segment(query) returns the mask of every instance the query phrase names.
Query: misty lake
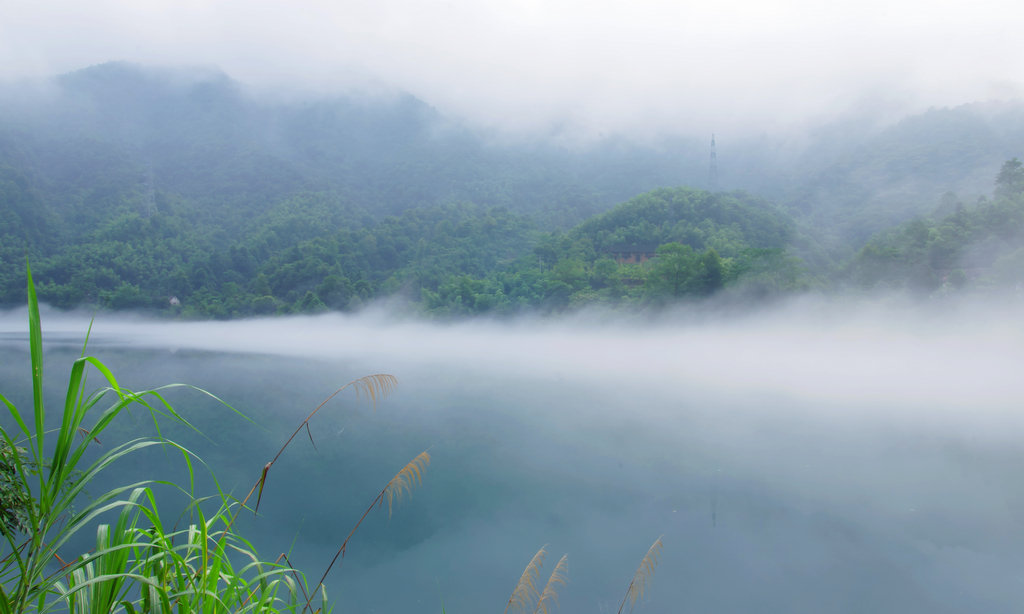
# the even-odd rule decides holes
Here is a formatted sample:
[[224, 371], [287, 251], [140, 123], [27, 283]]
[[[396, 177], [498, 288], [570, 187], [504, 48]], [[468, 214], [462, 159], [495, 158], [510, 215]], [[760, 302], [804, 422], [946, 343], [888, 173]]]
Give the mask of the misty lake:
[[[200, 393], [180, 388], [167, 397], [206, 437], [170, 426], [167, 434], [186, 442], [211, 466], [224, 489], [242, 497], [299, 422], [338, 386], [366, 374], [392, 373], [400, 387], [375, 410], [350, 394], [336, 398], [311, 422], [315, 448], [304, 435], [283, 455], [268, 479], [259, 517], [246, 519], [242, 529], [267, 559], [287, 551], [293, 564], [317, 578], [363, 511], [397, 470], [426, 448], [433, 459], [410, 499], [370, 515], [327, 582], [338, 612], [501, 612], [524, 567], [540, 546], [549, 546], [543, 577], [568, 553], [568, 583], [559, 591], [560, 613], [616, 613], [638, 563], [654, 540], [663, 535], [662, 557], [637, 612], [1011, 612], [1024, 603], [1024, 426], [1020, 406], [1024, 391], [1024, 334], [1015, 309], [965, 307], [937, 315], [904, 306], [798, 304], [729, 318], [679, 313], [654, 322], [622, 321], [608, 315], [559, 320], [430, 324], [373, 313], [227, 322], [157, 322], [105, 313], [98, 316], [89, 348], [133, 390], [182, 381], [208, 390], [253, 418], [250, 423]], [[56, 405], [69, 364], [79, 352], [88, 318], [43, 312], [49, 403]], [[20, 404], [30, 398], [25, 310], [0, 315], [0, 391]], [[183, 474], [177, 456], [157, 453], [119, 468], [118, 479], [173, 478]], [[120, 428], [124, 437], [153, 431], [149, 418], [137, 411]]]

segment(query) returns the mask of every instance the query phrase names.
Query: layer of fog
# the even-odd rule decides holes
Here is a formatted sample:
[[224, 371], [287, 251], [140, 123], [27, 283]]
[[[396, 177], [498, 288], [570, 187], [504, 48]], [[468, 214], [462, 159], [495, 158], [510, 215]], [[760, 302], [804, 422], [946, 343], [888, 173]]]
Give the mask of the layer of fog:
[[[530, 317], [501, 321], [483, 318], [452, 323], [433, 323], [391, 313], [387, 307], [371, 308], [361, 313], [222, 321], [156, 321], [124, 313], [100, 313], [93, 324], [92, 343], [220, 352], [235, 352], [329, 360], [356, 360], [382, 371], [425, 364], [530, 377], [543, 376], [580, 382], [615, 381], [616, 385], [653, 387], [670, 381], [684, 397], [693, 387], [728, 388], [738, 392], [791, 395], [806, 401], [842, 398], [868, 416], [881, 401], [925, 407], [938, 404], [971, 413], [978, 405], [1012, 411], [1018, 401], [1017, 367], [1024, 358], [1024, 330], [1014, 316], [1018, 301], [969, 299], [931, 304], [905, 300], [803, 298], [753, 311], [682, 310], [644, 317], [595, 311], [580, 315], [540, 319]], [[88, 327], [90, 318], [44, 308], [48, 335], [73, 337]], [[23, 309], [0, 316], [0, 334], [24, 330]]]
[[[269, 435], [181, 402], [226, 450], [206, 458], [214, 465], [245, 461], [220, 475], [227, 489], [244, 491], [288, 431], [341, 382], [376, 371], [396, 374], [401, 388], [374, 412], [354, 410], [350, 399], [317, 418], [314, 449], [306, 441], [286, 455], [266, 493], [264, 516], [250, 525], [272, 552], [287, 549], [314, 576], [382, 482], [417, 452], [429, 446], [435, 460], [411, 500], [370, 520], [330, 585], [344, 608], [382, 612], [441, 607], [458, 612], [500, 607], [532, 552], [549, 542], [553, 557], [570, 554], [570, 584], [561, 590], [562, 612], [615, 611], [636, 564], [654, 537], [665, 534], [665, 552], [648, 594], [650, 612], [672, 610], [826, 612], [890, 611], [921, 612], [1013, 611], [1024, 596], [1016, 579], [1024, 564], [1024, 488], [1018, 480], [1024, 426], [1017, 406], [1023, 395], [1024, 335], [1014, 302], [970, 302], [938, 308], [898, 301], [851, 304], [806, 300], [747, 314], [674, 313], [645, 323], [636, 317], [595, 314], [552, 320], [436, 324], [372, 313], [225, 322], [162, 322], [102, 313], [93, 325], [92, 353], [109, 361], [125, 385], [138, 387], [183, 380], [205, 387], [256, 416]], [[88, 319], [47, 311], [42, 315], [53, 371], [59, 358], [76, 356]], [[23, 367], [24, 310], [0, 316], [0, 341], [10, 359], [0, 371], [0, 389], [25, 388], [14, 367]], [[230, 448], [236, 439], [246, 440], [245, 450]]]
[[1015, 52], [1014, 4], [1003, 1], [923, 3], [846, 2], [824, 5], [807, 1], [761, 4], [738, 0], [706, 4], [593, 2], [517, 3], [458, 0], [442, 3], [302, 3], [298, 6], [264, 2], [206, 4], [162, 2], [144, 4], [110, 0], [85, 5], [71, 2], [8, 5], [0, 29], [0, 78], [16, 78], [71, 70], [115, 59], [153, 64], [218, 66], [245, 82], [260, 83], [266, 91], [311, 92], [387, 88], [410, 92], [448, 113], [506, 129], [592, 134], [621, 133], [640, 135], [758, 130], [815, 119], [864, 106], [903, 112], [988, 99], [1020, 96], [1024, 60]]

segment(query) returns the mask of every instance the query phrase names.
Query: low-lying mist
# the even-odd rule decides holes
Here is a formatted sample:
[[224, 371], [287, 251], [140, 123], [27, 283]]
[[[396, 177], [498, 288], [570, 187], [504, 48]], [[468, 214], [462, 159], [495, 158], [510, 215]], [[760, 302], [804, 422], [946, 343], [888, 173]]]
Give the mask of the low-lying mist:
[[[181, 433], [217, 473], [223, 487], [242, 497], [285, 438], [321, 399], [345, 382], [369, 373], [390, 372], [400, 379], [399, 390], [372, 412], [365, 399], [338, 399], [312, 422], [315, 448], [307, 440], [286, 452], [267, 483], [260, 515], [242, 527], [267, 557], [288, 550], [292, 561], [317, 578], [361, 512], [396, 471], [427, 447], [434, 458], [421, 486], [393, 512], [376, 513], [360, 531], [327, 586], [343, 610], [375, 612], [499, 610], [534, 551], [549, 543], [548, 574], [561, 553], [569, 554], [569, 583], [560, 590], [560, 612], [615, 612], [648, 545], [663, 534], [664, 552], [640, 611], [915, 612], [1015, 611], [1024, 595], [1019, 578], [1024, 568], [1021, 399], [1024, 394], [1024, 340], [1018, 300], [923, 305], [900, 300], [851, 302], [806, 299], [743, 313], [677, 312], [651, 317], [594, 313], [555, 319], [432, 323], [375, 312], [223, 322], [171, 322], [104, 313], [95, 320], [90, 352], [109, 364], [126, 387], [140, 388], [181, 381], [205, 388], [253, 418], [251, 425], [202, 394], [175, 390], [170, 399], [208, 438]], [[19, 402], [30, 396], [24, 310], [0, 314], [0, 391]], [[44, 311], [50, 402], [60, 399], [60, 379], [79, 350], [89, 318]], [[174, 461], [155, 457], [148, 467], [124, 467], [128, 474], [149, 472]], [[143, 415], [126, 432], [152, 427]]]

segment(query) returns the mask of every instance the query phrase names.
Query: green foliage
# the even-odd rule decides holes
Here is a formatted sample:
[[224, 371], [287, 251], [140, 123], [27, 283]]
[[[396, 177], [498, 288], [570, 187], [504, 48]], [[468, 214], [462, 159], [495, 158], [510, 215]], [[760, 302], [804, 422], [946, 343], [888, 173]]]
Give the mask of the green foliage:
[[[145, 169], [99, 129], [61, 143], [15, 138], [0, 153], [0, 306], [14, 306], [22, 301], [17, 264], [28, 252], [34, 259], [40, 299], [62, 309], [80, 306], [139, 310], [176, 317], [223, 318], [358, 309], [374, 299], [397, 296], [435, 317], [550, 312], [594, 306], [625, 308], [700, 299], [725, 290], [771, 296], [801, 291], [833, 276], [842, 252], [826, 256], [790, 216], [767, 201], [742, 192], [714, 193], [688, 188], [658, 188], [562, 231], [544, 222], [536, 208], [521, 206], [520, 182], [478, 182], [477, 170], [453, 169], [443, 181], [394, 150], [387, 154], [351, 117], [387, 128], [379, 138], [426, 153], [436, 144], [427, 139], [425, 110], [412, 100], [396, 112], [407, 119], [396, 129], [385, 110], [314, 108], [309, 116], [294, 109], [280, 129], [295, 138], [273, 152], [235, 116], [246, 105], [228, 80], [208, 82], [200, 94], [218, 102], [198, 109], [189, 95], [166, 104], [181, 104], [188, 128], [170, 135], [127, 110], [132, 105], [104, 93], [99, 74], [112, 83], [133, 82], [140, 70], [110, 66], [76, 75], [67, 84], [114, 105], [127, 106], [124, 117], [94, 118], [108, 129], [129, 125], [125, 139], [167, 144]], [[1024, 187], [1024, 165], [1014, 157], [998, 171], [993, 199], [968, 209], [952, 194], [944, 195], [935, 214], [910, 221], [858, 245], [859, 253], [839, 276], [862, 288], [897, 287], [932, 293], [1016, 281], [1018, 202]], [[939, 138], [937, 145], [972, 147], [978, 158], [972, 130], [984, 125], [960, 112], [931, 113], [903, 123], [880, 135], [879, 159], [850, 159], [846, 173], [811, 190], [837, 199], [801, 217], [839, 228], [875, 227], [890, 214], [877, 211], [864, 185], [870, 180], [894, 181], [910, 172], [933, 178], [957, 171], [951, 159], [907, 151], [899, 136]], [[311, 127], [339, 120], [334, 135], [355, 138], [344, 156]], [[354, 187], [319, 173], [328, 160], [347, 177], [361, 169], [377, 176]], [[388, 159], [406, 174], [399, 186], [383, 179], [376, 165]], [[181, 165], [180, 151], [195, 152], [196, 174]], [[376, 156], [372, 163], [349, 155], [364, 146]], [[580, 210], [597, 207], [565, 194]], [[908, 198], [913, 185], [893, 193]], [[826, 223], [817, 214], [843, 217]], [[848, 182], [849, 194], [836, 194]]]
[[[506, 313], [529, 307], [546, 310], [638, 299], [638, 274], [594, 267], [617, 242], [683, 243], [702, 253], [713, 248], [725, 261], [745, 248], [787, 247], [793, 223], [765, 202], [746, 195], [663, 188], [641, 196], [566, 233], [542, 232], [568, 227], [622, 199], [677, 178], [663, 151], [645, 151], [608, 144], [587, 155], [546, 147], [498, 147], [454, 126], [444, 126], [432, 109], [411, 97], [373, 106], [340, 100], [300, 106], [255, 106], [226, 75], [204, 74], [181, 79], [116, 62], [72, 73], [54, 82], [54, 95], [31, 114], [0, 113], [0, 306], [15, 306], [22, 300], [17, 264], [28, 253], [33, 259], [41, 300], [63, 309], [79, 306], [139, 310], [173, 316], [223, 318], [359, 308], [375, 298], [399, 295], [434, 313]], [[462, 276], [483, 284], [469, 289]]]
[[[290, 198], [243, 222], [232, 236], [217, 219], [196, 228], [190, 206], [170, 198], [157, 212], [145, 214], [124, 205], [95, 229], [37, 264], [40, 297], [59, 308], [91, 303], [112, 309], [145, 310], [179, 316], [223, 318], [354, 309], [377, 297], [399, 294], [419, 303], [426, 313], [449, 316], [489, 313], [504, 314], [527, 309], [555, 311], [599, 304], [615, 305], [640, 301], [660, 303], [685, 297], [705, 297], [743, 280], [734, 267], [765, 268], [784, 264], [794, 279], [773, 285], [781, 292], [801, 287], [800, 270], [776, 258], [753, 266], [759, 250], [785, 250], [796, 232], [793, 222], [766, 202], [740, 193], [718, 195], [679, 187], [646, 193], [566, 232], [538, 233], [533, 222], [504, 209], [462, 204], [416, 209], [376, 221], [359, 218], [344, 201], [325, 193], [308, 193]], [[684, 265], [676, 253], [645, 263], [616, 260], [616, 251], [641, 246], [649, 252], [671, 243], [694, 251]], [[3, 295], [13, 303], [15, 291]]]
[[[376, 296], [399, 293], [415, 298], [425, 291], [436, 292], [457, 275], [483, 275], [517, 258], [529, 248], [533, 223], [502, 209], [486, 208], [466, 204], [415, 210], [362, 227], [345, 216], [346, 204], [324, 194], [308, 194], [285, 201], [241, 226], [242, 231], [229, 240], [218, 222], [191, 230], [190, 210], [159, 212], [147, 217], [128, 211], [38, 262], [36, 267], [41, 299], [63, 309], [87, 303], [113, 309], [132, 309], [195, 317], [224, 318], [281, 313], [355, 309]], [[0, 303], [15, 304], [20, 291], [0, 285]], [[25, 253], [10, 251], [10, 266]]]
[[[259, 612], [294, 611], [305, 602], [303, 577], [290, 567], [260, 560], [251, 545], [229, 529], [240, 506], [223, 494], [213, 498], [216, 510], [207, 516], [202, 500], [192, 498], [184, 516], [187, 528], [173, 529], [165, 525], [156, 504], [153, 481], [122, 485], [101, 493], [82, 494], [100, 476], [144, 449], [159, 446], [178, 451], [191, 476], [196, 458], [187, 450], [162, 438], [137, 437], [100, 453], [92, 448], [123, 412], [136, 405], [150, 412], [156, 422], [166, 417], [188, 424], [164, 399], [162, 389], [135, 392], [122, 387], [102, 361], [84, 355], [72, 364], [64, 405], [55, 416], [48, 411], [42, 395], [43, 369], [41, 322], [31, 272], [28, 279], [31, 381], [33, 390], [31, 410], [21, 409], [0, 394], [15, 428], [0, 428], [0, 494], [4, 510], [0, 527], [4, 541], [0, 553], [0, 611], [8, 613], [57, 611], [80, 612]], [[72, 538], [91, 529], [97, 534], [93, 551], [71, 558], [65, 551]], [[108, 387], [92, 393], [85, 392], [86, 371], [91, 368], [101, 375]], [[59, 419], [59, 425], [51, 429], [52, 419]]]
[[1014, 159], [1005, 163], [996, 180], [994, 200], [981, 199], [974, 208], [940, 206], [934, 218], [918, 218], [872, 238], [850, 263], [846, 273], [852, 282], [863, 288], [901, 288], [927, 293], [1018, 282], [1019, 278], [1014, 265], [1024, 237], [1024, 172], [1019, 161]]
[[26, 533], [30, 530], [29, 520], [32, 514], [32, 508], [34, 500], [20, 477], [19, 467], [22, 467], [31, 474], [36, 470], [28, 458], [24, 447], [13, 447], [5, 440], [0, 443], [0, 523], [4, 531]]
[[[712, 193], [692, 188], [651, 188], [693, 178], [680, 175], [679, 159], [704, 171], [703, 145], [670, 141], [648, 149], [610, 140], [583, 151], [544, 145], [498, 145], [444, 120], [430, 107], [409, 96], [372, 104], [343, 99], [301, 104], [256, 104], [225, 74], [160, 71], [113, 62], [55, 78], [51, 96], [28, 109], [6, 99], [0, 112], [0, 306], [17, 306], [23, 298], [19, 264], [28, 253], [34, 261], [41, 300], [61, 308], [80, 306], [140, 310], [177, 317], [223, 318], [359, 308], [375, 298], [399, 295], [433, 314], [508, 313], [523, 309], [556, 310], [588, 305], [630, 305], [677, 293], [648, 283], [648, 265], [622, 262], [612, 254], [619, 248], [643, 248], [647, 254], [668, 243], [686, 245], [705, 258], [705, 273], [676, 298], [698, 297], [749, 284], [758, 291], [789, 292], [812, 283], [801, 257], [820, 275], [865, 246], [871, 234], [919, 215], [946, 191], [988, 189], [992, 170], [1019, 147], [1024, 107], [1014, 104], [936, 109], [875, 131], [856, 123], [822, 128], [802, 154], [745, 143], [743, 157], [773, 170], [732, 179], [773, 195], [814, 237], [771, 203], [742, 192]], [[971, 238], [956, 235], [928, 242], [924, 259], [875, 236], [864, 260], [889, 261], [851, 275], [862, 285], [902, 285], [908, 275], [919, 288], [942, 287], [953, 270], [964, 271], [967, 286], [977, 285], [979, 266], [953, 263]], [[1007, 161], [996, 179], [995, 200], [1013, 200], [1024, 188], [1024, 170], [1017, 158]], [[962, 205], [947, 198], [928, 230]], [[1008, 275], [1006, 259], [994, 278]]]
[[764, 201], [741, 194], [715, 194], [682, 188], [661, 189], [640, 196], [582, 224], [565, 233], [555, 232], [539, 236], [531, 253], [501, 270], [477, 277], [462, 275], [442, 284], [436, 292], [424, 293], [423, 305], [431, 314], [454, 315], [485, 312], [510, 313], [527, 308], [554, 311], [590, 306], [661, 305], [682, 299], [707, 297], [727, 287], [755, 285], [763, 292], [778, 293], [798, 291], [811, 285], [803, 263], [785, 251], [797, 231], [791, 220]]
[[605, 213], [585, 221], [570, 233], [573, 238], [590, 240], [596, 252], [605, 253], [617, 247], [655, 245], [677, 242], [701, 251], [712, 248], [725, 257], [730, 257], [747, 247], [784, 248], [795, 235], [795, 225], [786, 215], [765, 201], [743, 193], [714, 193], [684, 188], [662, 188], [637, 197]]
[[[385, 374], [368, 375], [340, 387], [308, 415], [265, 468], [250, 492], [241, 502], [221, 491], [214, 477], [215, 496], [197, 497], [193, 491], [199, 459], [183, 447], [160, 436], [160, 421], [170, 419], [193, 428], [163, 397], [165, 388], [134, 392], [120, 385], [110, 370], [96, 358], [84, 355], [72, 364], [65, 402], [59, 414], [48, 413], [42, 394], [43, 368], [41, 323], [35, 286], [28, 270], [28, 294], [32, 410], [27, 412], [0, 395], [15, 427], [0, 427], [0, 534], [0, 613], [63, 611], [80, 614], [107, 612], [306, 612], [330, 611], [324, 581], [363, 521], [375, 509], [387, 503], [389, 514], [394, 503], [411, 494], [430, 461], [429, 452], [420, 453], [390, 480], [358, 520], [317, 583], [311, 587], [301, 573], [291, 567], [285, 555], [272, 562], [260, 559], [253, 546], [232, 527], [255, 493], [257, 510], [270, 469], [300, 432], [309, 430], [309, 421], [333, 398], [349, 388], [375, 405], [395, 388], [395, 377]], [[179, 452], [188, 474], [188, 489], [175, 483], [151, 480], [121, 485], [100, 494], [85, 489], [97, 486], [100, 477], [144, 450], [156, 446]], [[101, 452], [94, 449], [121, 414], [139, 406], [151, 413], [158, 437], [137, 437]], [[169, 517], [157, 508], [158, 488], [163, 486], [187, 497], [186, 509]], [[78, 556], [67, 555], [74, 537], [95, 530], [95, 548]], [[86, 393], [86, 371], [91, 368], [100, 373], [108, 387]]]
[[1004, 197], [1011, 198], [1024, 193], [1024, 164], [1018, 158], [1014, 158], [1005, 162], [996, 178], [995, 196], [1000, 197]]
[[699, 258], [691, 246], [673, 242], [662, 245], [656, 250], [656, 259], [648, 274], [647, 281], [645, 288], [649, 297], [655, 299], [678, 298], [690, 292], [698, 274], [697, 270]]

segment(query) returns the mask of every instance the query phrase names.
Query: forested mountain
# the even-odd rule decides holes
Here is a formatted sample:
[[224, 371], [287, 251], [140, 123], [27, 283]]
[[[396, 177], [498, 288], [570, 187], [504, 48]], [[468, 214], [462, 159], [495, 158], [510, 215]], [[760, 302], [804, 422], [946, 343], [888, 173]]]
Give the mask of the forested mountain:
[[811, 281], [799, 260], [786, 254], [798, 234], [793, 220], [766, 201], [741, 193], [714, 193], [683, 188], [663, 188], [639, 196], [564, 233], [543, 234], [532, 251], [513, 265], [481, 278], [466, 274], [450, 279], [436, 290], [424, 290], [424, 305], [431, 311], [452, 314], [513, 310], [526, 307], [554, 310], [592, 305], [659, 304], [686, 297], [697, 298], [710, 295], [732, 284], [753, 287], [761, 294], [787, 292], [808, 286]]
[[[723, 289], [773, 295], [844, 280], [858, 287], [895, 286], [935, 291], [965, 281], [1006, 280], [1020, 237], [1012, 229], [1018, 204], [1002, 174], [994, 200], [973, 204], [989, 192], [998, 169], [1024, 140], [1024, 104], [976, 105], [931, 111], [890, 125], [842, 121], [798, 137], [719, 138], [720, 192], [707, 192], [709, 147], [703, 139], [640, 144], [619, 139], [570, 147], [479, 132], [408, 96], [350, 97], [304, 102], [262, 99], [218, 71], [154, 69], [114, 63], [84, 69], [41, 84], [0, 87], [0, 305], [23, 303], [23, 258], [31, 257], [42, 299], [57, 306], [96, 305], [192, 316], [225, 317], [360, 307], [370, 300], [398, 296], [433, 314], [512, 313], [525, 309], [557, 310], [588, 305], [659, 305], [678, 298], [707, 296]], [[980, 254], [1000, 240], [998, 255], [976, 264]], [[939, 213], [887, 230], [941, 206]]]
[[315, 102], [273, 103], [258, 98], [224, 75], [216, 72], [155, 70], [112, 62], [65, 75], [35, 91], [8, 90], [0, 119], [0, 162], [25, 174], [42, 196], [68, 211], [107, 206], [137, 196], [140, 210], [149, 204], [155, 191], [178, 195], [217, 215], [246, 217], [285, 197], [304, 191], [335, 193], [378, 218], [417, 207], [465, 201], [528, 212], [565, 226], [650, 188], [680, 182], [677, 162], [659, 152], [611, 144], [586, 155], [542, 143], [508, 145], [490, 139], [441, 116], [423, 102], [406, 95], [323, 99]]
[[[871, 234], [919, 215], [929, 214], [944, 195], [951, 194], [967, 203], [991, 192], [993, 180], [1004, 161], [1024, 154], [1024, 103], [967, 104], [953, 109], [935, 109], [913, 116], [880, 130], [870, 130], [861, 125], [837, 126], [820, 134], [816, 144], [808, 149], [800, 159], [788, 187], [773, 196], [786, 204], [794, 215], [810, 226], [831, 232], [833, 248], [858, 249]], [[830, 139], [839, 142], [829, 146]]]
[[859, 252], [847, 270], [848, 279], [857, 286], [870, 289], [885, 288], [908, 289], [926, 293], [954, 291], [965, 287], [986, 288], [1010, 288], [1016, 291], [1024, 287], [1024, 165], [1016, 157], [1004, 164], [997, 178], [993, 197], [968, 206], [949, 194], [930, 216], [919, 217], [874, 237]]

